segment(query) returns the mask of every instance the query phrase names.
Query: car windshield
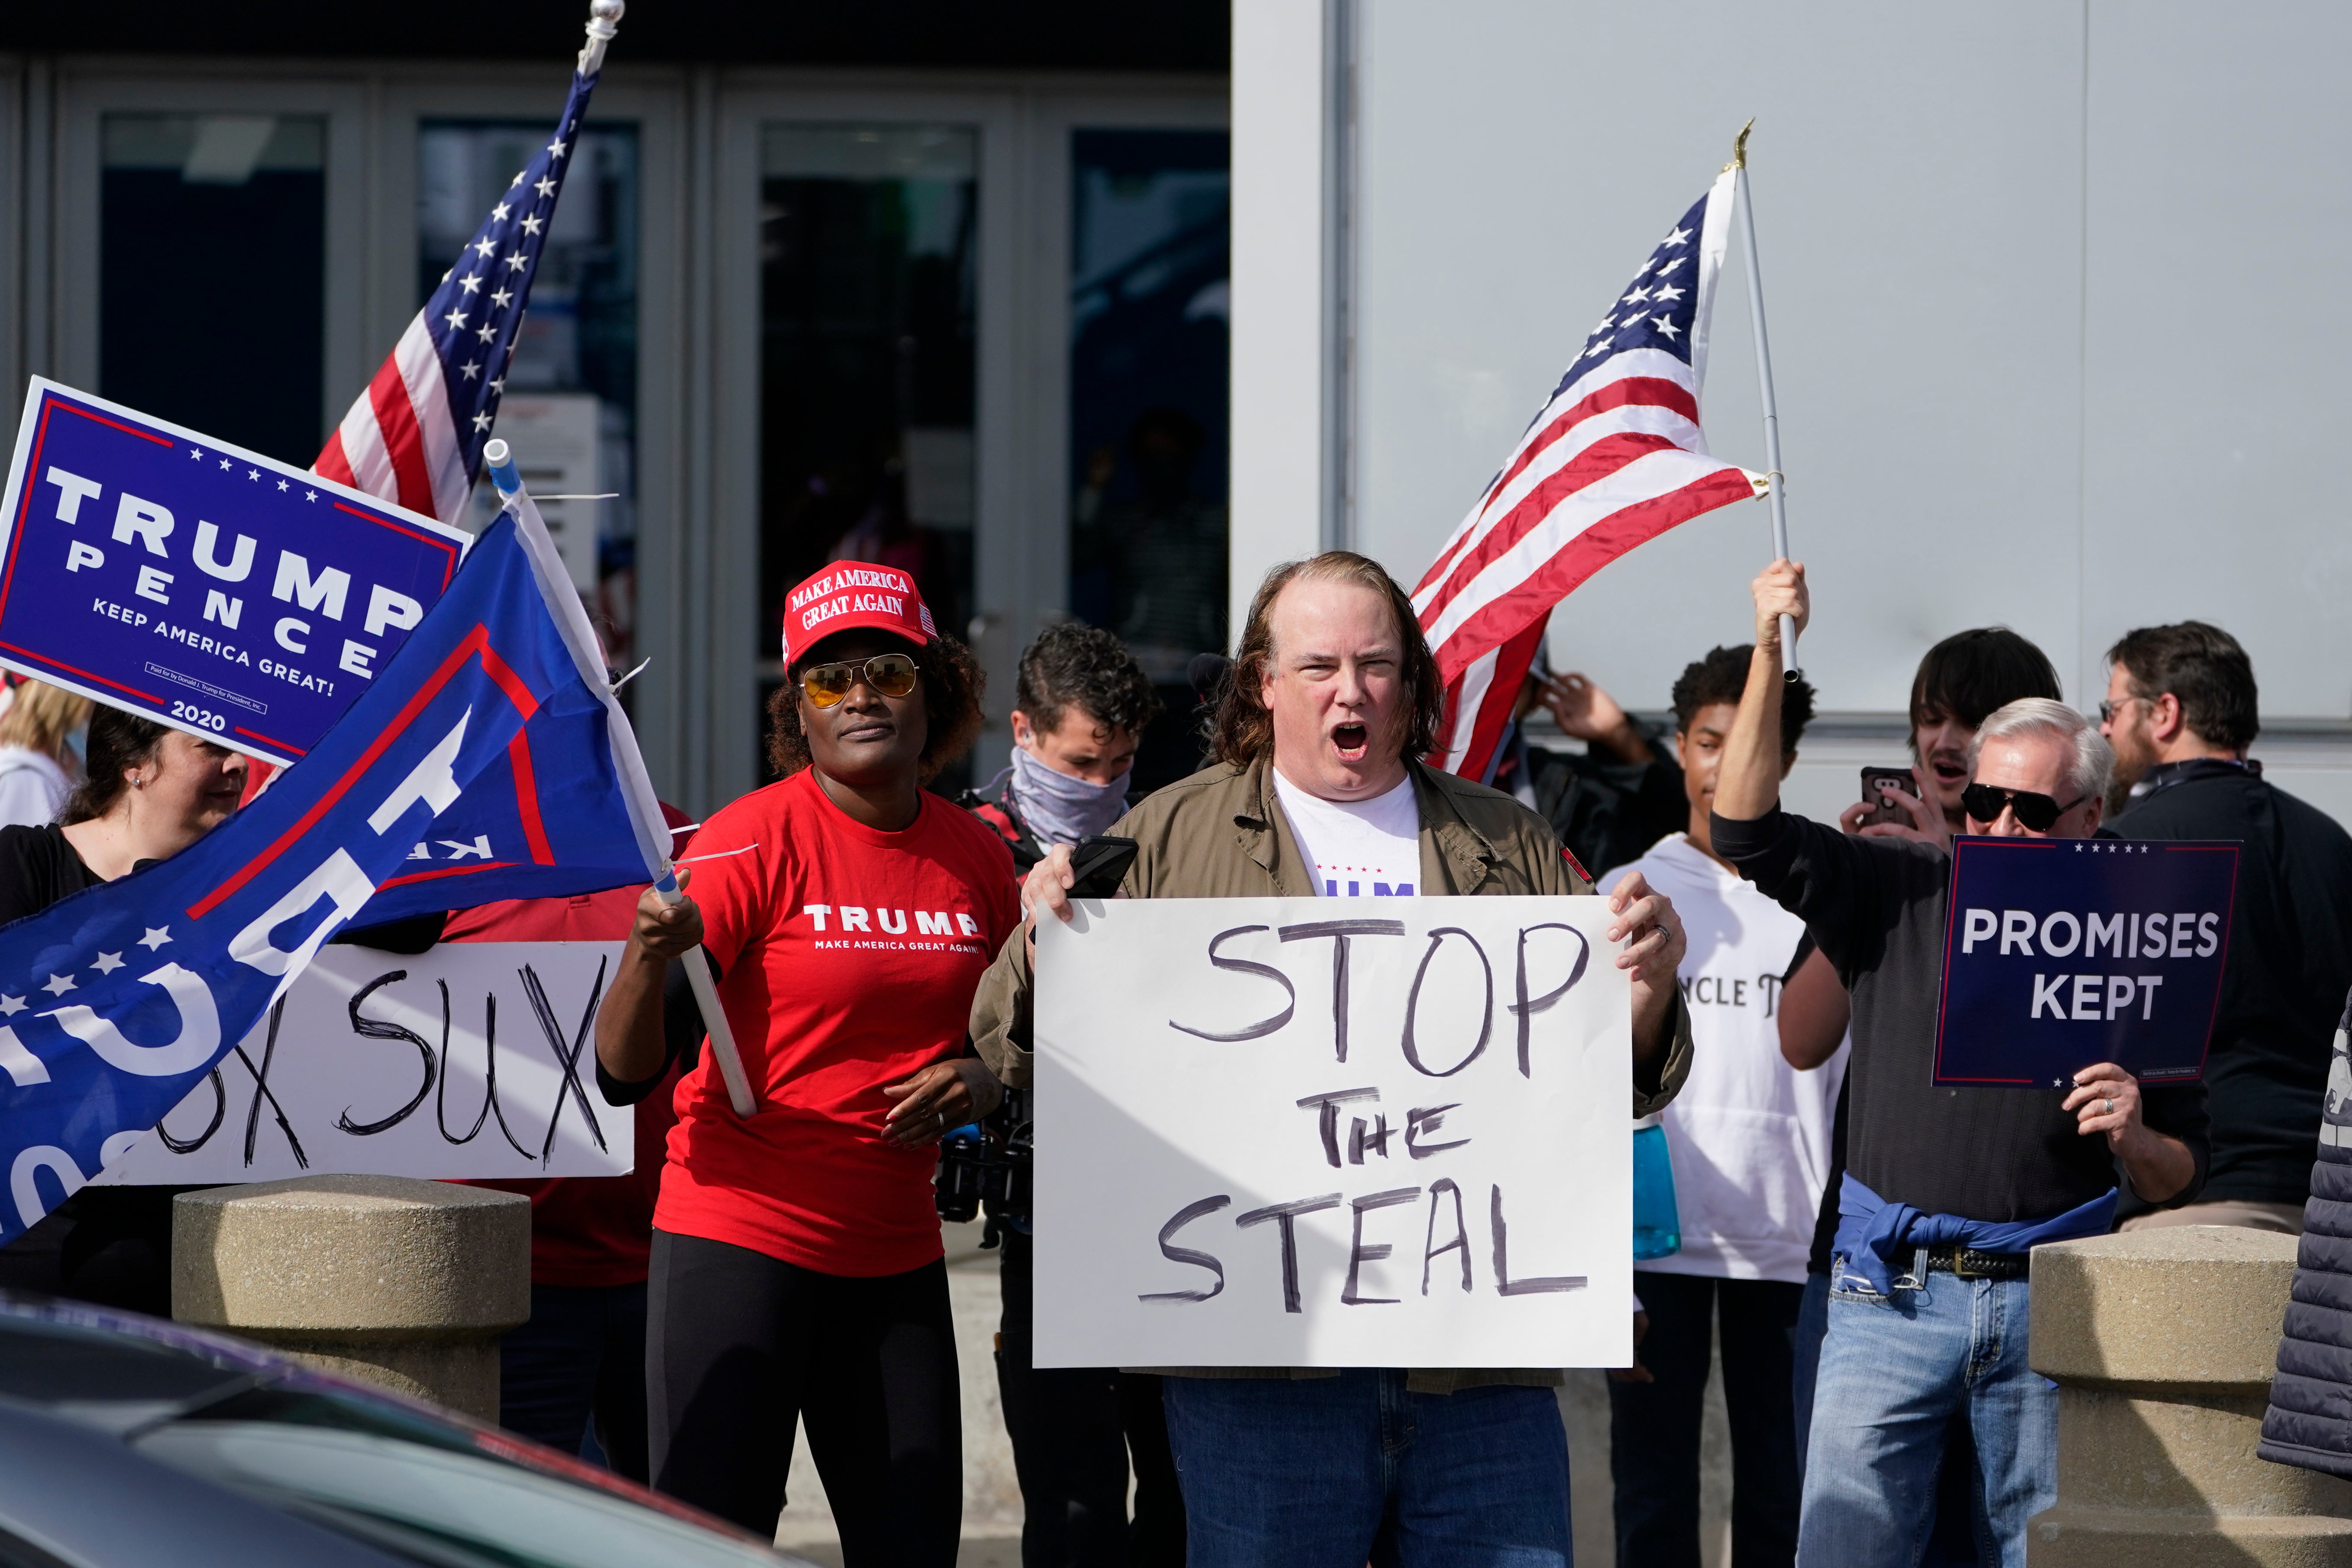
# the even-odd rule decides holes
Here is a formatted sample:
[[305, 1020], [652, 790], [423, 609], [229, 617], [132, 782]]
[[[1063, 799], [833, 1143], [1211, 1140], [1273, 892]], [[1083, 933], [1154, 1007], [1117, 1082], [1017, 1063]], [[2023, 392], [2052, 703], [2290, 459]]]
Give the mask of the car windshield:
[[265, 1352], [159, 1322], [11, 1301], [0, 1321], [0, 1401], [29, 1405], [116, 1436], [145, 1456], [431, 1568], [634, 1568], [652, 1562], [688, 1568], [772, 1568], [798, 1561], [669, 1500], [499, 1431], [299, 1370]]
[[685, 1568], [775, 1568], [776, 1553], [625, 1500], [488, 1458], [376, 1433], [265, 1419], [247, 1420], [218, 1411], [168, 1423], [134, 1439], [133, 1446], [146, 1456], [268, 1501], [416, 1562], [457, 1568], [634, 1568], [656, 1562]]

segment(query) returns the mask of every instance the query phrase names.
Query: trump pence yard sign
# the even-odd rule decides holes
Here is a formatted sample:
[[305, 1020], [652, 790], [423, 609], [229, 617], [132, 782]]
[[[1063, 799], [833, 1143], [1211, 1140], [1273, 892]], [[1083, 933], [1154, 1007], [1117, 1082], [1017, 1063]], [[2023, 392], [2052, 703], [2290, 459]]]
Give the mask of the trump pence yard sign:
[[470, 539], [465, 533], [273, 459], [37, 377], [26, 400], [0, 518], [0, 664], [282, 765], [299, 760], [366, 688], [449, 583]]
[[1631, 1360], [1630, 986], [1607, 942], [1605, 900], [1591, 897], [1117, 900], [1083, 902], [1074, 923], [1040, 921], [1036, 1013], [1036, 1363], [1050, 1366], [1621, 1366]]

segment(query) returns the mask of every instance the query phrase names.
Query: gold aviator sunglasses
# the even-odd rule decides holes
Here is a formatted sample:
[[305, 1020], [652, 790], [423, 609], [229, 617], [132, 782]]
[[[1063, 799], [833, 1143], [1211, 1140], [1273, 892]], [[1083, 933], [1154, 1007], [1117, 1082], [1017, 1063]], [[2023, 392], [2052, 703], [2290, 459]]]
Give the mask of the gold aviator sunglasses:
[[831, 663], [809, 667], [799, 676], [800, 685], [812, 705], [823, 710], [845, 700], [856, 682], [862, 679], [872, 690], [886, 698], [901, 699], [911, 693], [917, 684], [918, 668], [913, 658], [904, 654], [886, 653], [859, 663]]

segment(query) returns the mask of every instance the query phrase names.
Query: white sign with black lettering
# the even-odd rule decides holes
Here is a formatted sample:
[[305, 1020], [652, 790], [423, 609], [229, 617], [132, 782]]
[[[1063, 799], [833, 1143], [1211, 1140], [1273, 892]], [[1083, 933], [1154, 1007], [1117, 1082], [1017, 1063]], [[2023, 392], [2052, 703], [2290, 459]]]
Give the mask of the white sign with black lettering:
[[122, 1135], [124, 1152], [110, 1145], [101, 1184], [240, 1183], [320, 1173], [383, 1173], [430, 1179], [613, 1175], [631, 1171], [635, 1157], [633, 1109], [605, 1104], [594, 1083], [593, 1019], [624, 944], [617, 942], [446, 942], [414, 957], [352, 945], [326, 945], [268, 1016], [155, 1130]]
[[1631, 1361], [1631, 985], [1614, 963], [1604, 900], [1592, 897], [1120, 900], [1084, 902], [1074, 922], [1040, 921], [1036, 1008], [1035, 1361], [1040, 1366], [1623, 1366]]

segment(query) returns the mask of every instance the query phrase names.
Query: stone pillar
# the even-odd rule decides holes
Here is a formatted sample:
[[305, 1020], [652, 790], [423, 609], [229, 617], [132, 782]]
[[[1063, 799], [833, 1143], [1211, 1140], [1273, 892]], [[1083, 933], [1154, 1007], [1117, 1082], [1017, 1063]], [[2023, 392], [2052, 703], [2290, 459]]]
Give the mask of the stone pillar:
[[173, 1201], [173, 1311], [178, 1321], [229, 1331], [316, 1366], [496, 1422], [499, 1415], [499, 1334], [530, 1317], [530, 1204], [520, 1194], [443, 1183], [379, 1175], [316, 1176], [184, 1193]]
[[2174, 1568], [2352, 1565], [2352, 1483], [2255, 1457], [2296, 1256], [2295, 1237], [2242, 1228], [2197, 1226], [2143, 1230], [2037, 1247], [2033, 1252], [2030, 1365], [2059, 1384], [2058, 1503], [2030, 1521], [2027, 1556], [2033, 1568]]

